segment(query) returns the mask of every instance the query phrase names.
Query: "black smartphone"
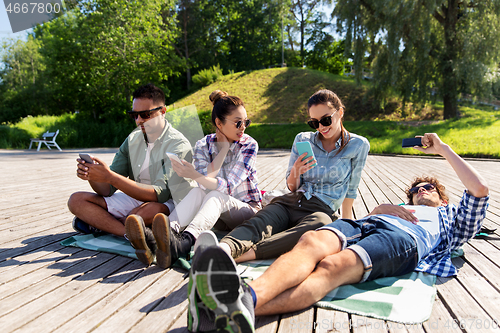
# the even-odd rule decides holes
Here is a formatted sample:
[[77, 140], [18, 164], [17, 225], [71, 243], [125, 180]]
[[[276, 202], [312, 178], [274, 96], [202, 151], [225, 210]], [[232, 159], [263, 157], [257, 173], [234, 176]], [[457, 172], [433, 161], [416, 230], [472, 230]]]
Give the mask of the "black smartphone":
[[93, 159], [90, 157], [92, 156], [86, 153], [81, 153], [80, 152], [79, 157], [82, 159], [87, 163], [92, 164], [94, 163]]
[[423, 139], [419, 137], [417, 138], [406, 138], [402, 140], [402, 146], [403, 148], [407, 147], [422, 146], [423, 146], [422, 143], [421, 139]]

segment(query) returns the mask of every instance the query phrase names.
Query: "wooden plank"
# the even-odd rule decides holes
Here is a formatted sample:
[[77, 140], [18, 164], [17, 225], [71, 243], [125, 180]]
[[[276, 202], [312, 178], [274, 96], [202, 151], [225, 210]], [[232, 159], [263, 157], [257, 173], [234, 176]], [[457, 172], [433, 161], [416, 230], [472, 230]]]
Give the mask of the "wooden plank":
[[[28, 323], [16, 331], [20, 332], [50, 332], [56, 327], [61, 325], [105, 296], [119, 287], [123, 278], [123, 273], [129, 273], [130, 270], [140, 266], [137, 261], [124, 257], [116, 257], [97, 268], [91, 272], [79, 277], [53, 292], [47, 294], [31, 303], [28, 307], [19, 309], [24, 310], [29, 314], [25, 319]], [[36, 308], [34, 313], [29, 309], [37, 306], [37, 304], [43, 304], [43, 307]], [[46, 311], [32, 320], [31, 317], [34, 317], [42, 311]], [[116, 272], [107, 277], [110, 272]]]
[[316, 333], [328, 333], [332, 332], [341, 333], [350, 333], [351, 323], [348, 314], [344, 312], [329, 310], [322, 308], [317, 308], [316, 313], [316, 320], [315, 318], [316, 326]]
[[[450, 310], [454, 319], [450, 324], [453, 328], [458, 327], [467, 332], [496, 332], [491, 326], [487, 328], [484, 327], [485, 323], [491, 324], [492, 320], [482, 308], [477, 304], [472, 296], [460, 284], [457, 279], [451, 278], [445, 278], [437, 277], [437, 286], [439, 295], [442, 300]], [[482, 323], [482, 327], [478, 328], [473, 325], [477, 321]], [[462, 323], [463, 327], [459, 327]]]
[[[73, 295], [80, 292], [96, 282], [96, 275], [102, 275], [103, 271], [95, 268], [99, 265], [112, 266], [107, 271], [105, 266], [104, 272], [116, 270], [116, 266], [122, 266], [125, 258], [118, 258], [112, 255], [99, 253], [94, 257], [74, 266], [62, 274], [66, 274], [72, 270], [65, 278], [58, 277], [52, 277], [44, 281], [43, 285], [39, 284], [34, 288], [28, 288], [6, 299], [6, 303], [15, 304], [15, 310], [12, 308], [2, 311], [2, 313], [8, 313], [0, 318], [0, 326], [7, 330], [14, 330], [34, 319]], [[37, 293], [38, 297], [35, 297], [31, 292]], [[84, 277], [81, 276], [88, 272]], [[115, 260], [108, 260], [112, 258]]]
[[[136, 301], [146, 290], [151, 288], [163, 276], [172, 271], [174, 272], [172, 278], [181, 275], [173, 270], [162, 270], [154, 266], [145, 269], [141, 269], [139, 274], [132, 272], [135, 276], [131, 279], [123, 274], [123, 285], [97, 302], [68, 321], [63, 325], [54, 330], [54, 332], [66, 333], [67, 332], [89, 332], [94, 330], [102, 325], [108, 326], [111, 322], [116, 322], [116, 318], [126, 317], [129, 313], [127, 311], [134, 311], [132, 318], [134, 324], [137, 320], [137, 314], [143, 306], [145, 306], [152, 301], [157, 304], [157, 298], [147, 299], [141, 298], [142, 302], [140, 305]], [[122, 327], [116, 331], [126, 331], [131, 328], [129, 326], [123, 329], [124, 325], [118, 323], [117, 327]], [[156, 285], [157, 288], [162, 287], [170, 287], [163, 284]], [[115, 314], [119, 314], [119, 317], [112, 318]], [[164, 280], [174, 282], [171, 278]], [[163, 290], [157, 290], [160, 294]], [[151, 295], [150, 291], [147, 295]], [[114, 327], [111, 331], [115, 331]]]
[[278, 331], [278, 333], [309, 333], [313, 332], [315, 328], [314, 311], [313, 307], [309, 307], [309, 308], [299, 311], [282, 315]]
[[278, 315], [274, 315], [272, 316], [262, 316], [256, 317], [256, 321], [255, 325], [256, 333], [273, 333], [277, 332], [278, 327], [279, 317]]
[[496, 288], [494, 289], [500, 290], [500, 269], [499, 264], [491, 261], [481, 253], [468, 243], [463, 246], [464, 254], [465, 254], [464, 259], [482, 275], [486, 279]]
[[187, 289], [188, 281], [186, 280], [177, 286], [172, 292], [162, 299], [158, 305], [152, 310], [136, 325], [128, 332], [132, 333], [155, 332], [166, 332], [170, 326], [172, 326], [177, 318], [185, 311], [187, 311], [188, 301], [186, 296], [187, 294]]
[[161, 301], [165, 293], [169, 293], [184, 280], [184, 273], [174, 269], [170, 269], [165, 273], [162, 272], [160, 277], [155, 283], [150, 285], [133, 299], [126, 303], [121, 307], [119, 311], [115, 313], [100, 324], [93, 332], [109, 332], [113, 330], [122, 331], [126, 331], [140, 321], [144, 316], [155, 308]]
[[[460, 268], [458, 272], [457, 279], [467, 291], [491, 318], [500, 318], [500, 298], [496, 289], [482, 276], [462, 259], [459, 257], [453, 259], [453, 263], [455, 266]], [[500, 273], [500, 269], [496, 269], [497, 275]]]

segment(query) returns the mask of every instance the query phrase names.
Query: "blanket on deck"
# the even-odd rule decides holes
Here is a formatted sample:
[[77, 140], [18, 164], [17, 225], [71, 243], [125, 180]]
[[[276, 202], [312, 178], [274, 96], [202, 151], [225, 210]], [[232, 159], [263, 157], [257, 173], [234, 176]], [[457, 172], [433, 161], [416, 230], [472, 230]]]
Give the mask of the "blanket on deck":
[[[407, 324], [421, 323], [430, 317], [434, 300], [436, 295], [435, 276], [419, 272], [412, 273], [397, 277], [381, 278], [373, 281], [357, 284], [342, 286], [331, 291], [320, 301], [316, 305], [323, 308], [344, 311], [349, 313]], [[74, 246], [86, 249], [117, 254], [137, 259], [135, 251], [128, 241], [123, 238], [110, 235], [93, 234], [73, 236], [60, 243], [65, 246]], [[274, 260], [257, 260], [237, 265], [237, 269], [242, 279], [253, 280], [260, 276]], [[185, 260], [178, 260], [174, 265], [186, 269], [190, 269], [190, 263]]]

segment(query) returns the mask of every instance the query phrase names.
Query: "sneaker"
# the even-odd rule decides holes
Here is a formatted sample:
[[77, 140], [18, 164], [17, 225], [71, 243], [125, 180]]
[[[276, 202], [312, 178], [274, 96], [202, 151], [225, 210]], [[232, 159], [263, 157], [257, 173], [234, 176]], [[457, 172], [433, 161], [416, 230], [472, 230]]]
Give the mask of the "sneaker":
[[102, 231], [92, 226], [75, 216], [72, 222], [72, 226], [75, 231], [85, 234], [89, 234], [101, 232]]
[[156, 260], [158, 265], [162, 268], [165, 269], [169, 267], [180, 257], [186, 257], [189, 253], [194, 242], [194, 238], [188, 233], [183, 233], [179, 234], [171, 229], [168, 217], [164, 214], [160, 213], [155, 215], [152, 226], [154, 236], [156, 240], [157, 244]]
[[214, 232], [210, 230], [206, 230], [206, 231], [201, 232], [196, 241], [194, 245], [194, 251], [196, 255], [197, 250], [200, 249], [199, 253], [200, 252], [201, 252], [205, 249], [212, 246], [218, 246], [219, 244], [217, 237]]
[[209, 247], [198, 255], [192, 267], [193, 273], [193, 277], [196, 282], [196, 288], [199, 296], [204, 305], [215, 313], [215, 325], [217, 330], [225, 331], [233, 333], [255, 333], [254, 320], [255, 320], [253, 303], [251, 293], [249, 287], [241, 281], [236, 269], [236, 263], [224, 250], [219, 247]]
[[128, 216], [125, 222], [126, 232], [126, 237], [134, 248], [138, 259], [149, 267], [154, 260], [156, 249], [156, 241], [152, 232], [149, 228], [146, 228], [143, 220], [141, 216], [133, 214]]
[[194, 246], [194, 254], [192, 261], [193, 264], [189, 272], [188, 293], [188, 330], [192, 332], [201, 332], [212, 331], [216, 329], [215, 322], [215, 313], [204, 305], [197, 293], [196, 283], [196, 279], [193, 278], [193, 270], [192, 268], [200, 253], [204, 251], [207, 248], [213, 246], [218, 246], [218, 241], [216, 236], [212, 231], [208, 230], [201, 233], [197, 239]]

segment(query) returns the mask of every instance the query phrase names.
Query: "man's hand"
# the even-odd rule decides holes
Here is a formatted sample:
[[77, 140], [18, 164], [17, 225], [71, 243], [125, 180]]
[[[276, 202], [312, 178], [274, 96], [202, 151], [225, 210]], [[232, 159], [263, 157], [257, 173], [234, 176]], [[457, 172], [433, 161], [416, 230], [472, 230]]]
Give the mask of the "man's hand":
[[449, 146], [448, 145], [442, 142], [438, 135], [435, 133], [425, 133], [424, 137], [420, 136], [416, 136], [422, 138], [422, 141], [423, 147], [412, 147], [415, 149], [427, 154], [435, 154], [442, 155], [444, 151], [444, 149]]
[[380, 215], [378, 214], [390, 215], [398, 217], [408, 221], [414, 224], [418, 224], [418, 219], [413, 215], [411, 211], [403, 207], [397, 205], [387, 204], [381, 204], [374, 209], [367, 215]]
[[111, 170], [109, 169], [108, 165], [98, 158], [97, 157], [93, 157], [95, 163], [93, 164], [87, 163], [81, 159], [77, 159], [78, 163], [77, 176], [81, 179], [89, 181], [104, 183], [108, 183], [111, 174]]

